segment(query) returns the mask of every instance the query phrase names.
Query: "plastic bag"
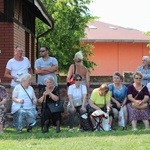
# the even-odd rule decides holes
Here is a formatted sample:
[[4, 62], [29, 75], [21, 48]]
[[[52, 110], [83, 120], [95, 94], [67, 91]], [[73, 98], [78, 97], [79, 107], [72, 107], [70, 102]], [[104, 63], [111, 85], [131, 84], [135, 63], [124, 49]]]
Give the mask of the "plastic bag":
[[119, 112], [118, 122], [118, 126], [125, 127], [125, 121], [124, 114], [122, 106]]
[[106, 131], [110, 131], [111, 127], [109, 123], [109, 115], [107, 118], [103, 118], [102, 125], [102, 126], [105, 132]]

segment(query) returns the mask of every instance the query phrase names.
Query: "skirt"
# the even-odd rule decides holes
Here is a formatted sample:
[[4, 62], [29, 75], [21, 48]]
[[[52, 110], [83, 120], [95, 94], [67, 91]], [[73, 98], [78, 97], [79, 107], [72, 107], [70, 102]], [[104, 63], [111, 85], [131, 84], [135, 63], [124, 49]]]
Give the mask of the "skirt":
[[128, 113], [129, 119], [129, 123], [130, 123], [134, 120], [150, 120], [150, 108], [149, 107], [145, 109], [137, 109], [133, 108], [131, 103], [128, 103], [127, 106]]

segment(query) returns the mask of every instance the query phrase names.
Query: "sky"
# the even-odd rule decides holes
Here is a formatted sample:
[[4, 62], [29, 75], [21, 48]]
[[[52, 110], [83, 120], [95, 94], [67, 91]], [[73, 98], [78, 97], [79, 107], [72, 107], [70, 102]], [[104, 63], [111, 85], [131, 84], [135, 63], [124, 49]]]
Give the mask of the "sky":
[[100, 17], [100, 21], [114, 25], [125, 27], [127, 28], [127, 27], [135, 29], [146, 32], [149, 31], [150, 31], [150, 0], [92, 0], [94, 1], [89, 7], [92, 14], [96, 16]]

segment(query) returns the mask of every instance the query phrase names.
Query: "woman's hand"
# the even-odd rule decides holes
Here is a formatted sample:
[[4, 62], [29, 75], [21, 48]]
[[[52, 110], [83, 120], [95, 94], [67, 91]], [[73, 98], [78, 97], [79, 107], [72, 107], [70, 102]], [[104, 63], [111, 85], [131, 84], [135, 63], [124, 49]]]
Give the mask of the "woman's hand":
[[19, 102], [20, 104], [24, 104], [24, 100], [22, 99], [20, 99]]
[[86, 108], [83, 106], [82, 105], [81, 109], [83, 112], [87, 112]]
[[75, 107], [71, 107], [70, 111], [71, 109], [71, 112], [76, 112], [76, 111]]
[[45, 96], [50, 94], [48, 93], [50, 92], [47, 91], [43, 92], [44, 97]]
[[141, 105], [142, 104], [142, 100], [136, 100], [135, 104], [136, 102], [136, 105]]
[[117, 108], [121, 108], [121, 104], [118, 102], [116, 103], [117, 107]]
[[110, 107], [107, 107], [107, 112], [110, 112], [111, 108], [110, 110]]

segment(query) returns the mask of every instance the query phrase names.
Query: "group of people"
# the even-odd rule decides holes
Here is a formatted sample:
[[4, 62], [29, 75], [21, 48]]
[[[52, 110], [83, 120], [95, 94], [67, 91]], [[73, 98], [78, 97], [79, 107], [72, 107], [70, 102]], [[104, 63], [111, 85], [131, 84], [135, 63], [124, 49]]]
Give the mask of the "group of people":
[[[101, 110], [108, 113], [109, 119], [110, 130], [115, 129], [116, 123], [118, 119], [120, 109], [122, 109], [124, 117], [124, 122], [123, 130], [127, 129], [127, 123], [132, 124], [132, 130], [137, 130], [137, 121], [142, 120], [145, 126], [145, 129], [149, 129], [150, 111], [149, 101], [150, 97], [149, 98], [150, 86], [150, 56], [143, 56], [142, 61], [142, 66], [138, 67], [137, 70], [133, 75], [133, 82], [131, 85], [127, 86], [123, 84], [123, 76], [119, 72], [115, 72], [113, 76], [113, 83], [107, 84], [103, 84], [98, 88], [93, 89], [89, 99], [86, 101], [89, 87], [89, 83], [85, 84], [80, 72], [77, 72], [74, 78], [75, 83], [73, 85], [69, 85], [68, 92], [69, 101], [67, 109], [69, 113], [69, 132], [73, 132], [73, 126], [75, 113], [78, 112], [80, 116], [84, 113], [87, 112], [91, 122], [92, 126], [92, 130], [96, 130], [96, 120], [92, 117], [92, 113], [97, 110]], [[69, 68], [69, 72], [67, 78], [68, 83], [69, 80], [74, 73], [74, 64]], [[80, 59], [82, 55], [79, 52], [76, 54], [81, 55], [77, 60], [80, 60], [82, 65], [82, 59]], [[82, 127], [80, 123], [78, 131], [82, 131]], [[87, 81], [90, 82], [88, 74]], [[81, 105], [75, 105], [78, 103]], [[79, 103], [80, 99], [81, 103]], [[75, 62], [76, 65], [76, 60]]]
[[[69, 132], [73, 132], [75, 114], [79, 113], [80, 116], [85, 113], [87, 113], [90, 119], [92, 131], [96, 129], [96, 123], [92, 116], [91, 116], [94, 111], [99, 110], [105, 111], [109, 116], [109, 121], [110, 129], [115, 127], [115, 123], [118, 118], [118, 114], [121, 108], [123, 109], [125, 121], [125, 130], [128, 122], [132, 124], [132, 130], [137, 130], [137, 120], [143, 120], [146, 129], [149, 129], [150, 111], [149, 106], [141, 109], [135, 108], [134, 105], [143, 105], [149, 101], [150, 77], [149, 57], [144, 55], [142, 60], [143, 64], [142, 66], [138, 67], [137, 72], [133, 76], [134, 83], [126, 87], [123, 83], [123, 76], [119, 72], [115, 72], [113, 76], [113, 83], [107, 84], [103, 84], [99, 87], [93, 90], [90, 96], [88, 95], [89, 91], [90, 83], [90, 77], [88, 69], [83, 65], [83, 55], [81, 51], [80, 51], [75, 54], [74, 59], [74, 63], [69, 68], [66, 81], [68, 86], [67, 93], [69, 101], [67, 106], [67, 110], [69, 114]], [[4, 76], [11, 79], [12, 103], [11, 108], [11, 112], [13, 115], [13, 122], [15, 127], [20, 134], [25, 126], [27, 128], [27, 132], [32, 132], [32, 128], [35, 126], [36, 122], [37, 113], [36, 106], [37, 103], [41, 103], [42, 108], [41, 111], [41, 129], [43, 133], [47, 133], [49, 131], [49, 127], [51, 123], [56, 126], [56, 132], [59, 133], [60, 132], [61, 116], [61, 112], [52, 113], [50, 108], [47, 104], [56, 103], [60, 99], [58, 86], [56, 73], [58, 69], [58, 62], [56, 58], [49, 56], [49, 50], [46, 46], [42, 46], [39, 51], [41, 58], [38, 58], [35, 62], [34, 68], [34, 72], [38, 75], [38, 80], [37, 82], [39, 90], [39, 96], [40, 97], [36, 98], [34, 90], [31, 85], [32, 75], [33, 72], [28, 58], [23, 56], [23, 49], [17, 45], [14, 52], [14, 58], [10, 59], [7, 64], [5, 71]], [[7, 102], [8, 94], [5, 87], [0, 86], [0, 132], [3, 132], [4, 116], [6, 110], [4, 104]], [[79, 122], [79, 127], [78, 131], [83, 131], [83, 127]], [[71, 77], [74, 80], [72, 86], [70, 82]]]
[[[58, 62], [56, 58], [49, 56], [49, 48], [45, 46], [41, 47], [39, 52], [41, 57], [36, 60], [34, 66], [35, 70], [34, 71], [38, 76], [38, 80], [37, 82], [39, 90], [39, 95], [38, 99], [35, 95], [34, 89], [31, 87], [33, 69], [32, 71], [31, 66], [29, 59], [27, 57], [23, 56], [24, 52], [23, 48], [19, 46], [17, 46], [14, 51], [14, 57], [7, 62], [4, 77], [11, 79], [12, 104], [6, 107], [11, 107], [11, 112], [13, 115], [13, 124], [18, 132], [19, 133], [21, 133], [23, 128], [27, 126], [27, 132], [32, 132], [33, 125], [34, 127], [36, 123], [37, 114], [36, 105], [38, 102], [43, 103], [44, 99], [47, 103], [51, 103], [56, 101], [60, 98], [56, 89], [57, 83], [57, 79], [56, 72], [58, 69]], [[52, 115], [50, 111], [45, 110], [41, 117], [44, 123], [43, 124], [49, 124], [48, 119], [51, 120], [57, 125], [56, 130], [58, 132], [60, 132], [60, 115]], [[3, 89], [0, 94], [1, 94], [1, 100], [0, 104], [2, 105], [7, 102], [6, 101], [8, 94], [4, 87], [2, 87]], [[1, 115], [0, 130], [2, 133], [3, 131], [5, 109], [0, 108]], [[42, 132], [46, 132], [47, 130], [45, 126], [46, 125], [41, 125], [43, 126], [42, 131]]]

